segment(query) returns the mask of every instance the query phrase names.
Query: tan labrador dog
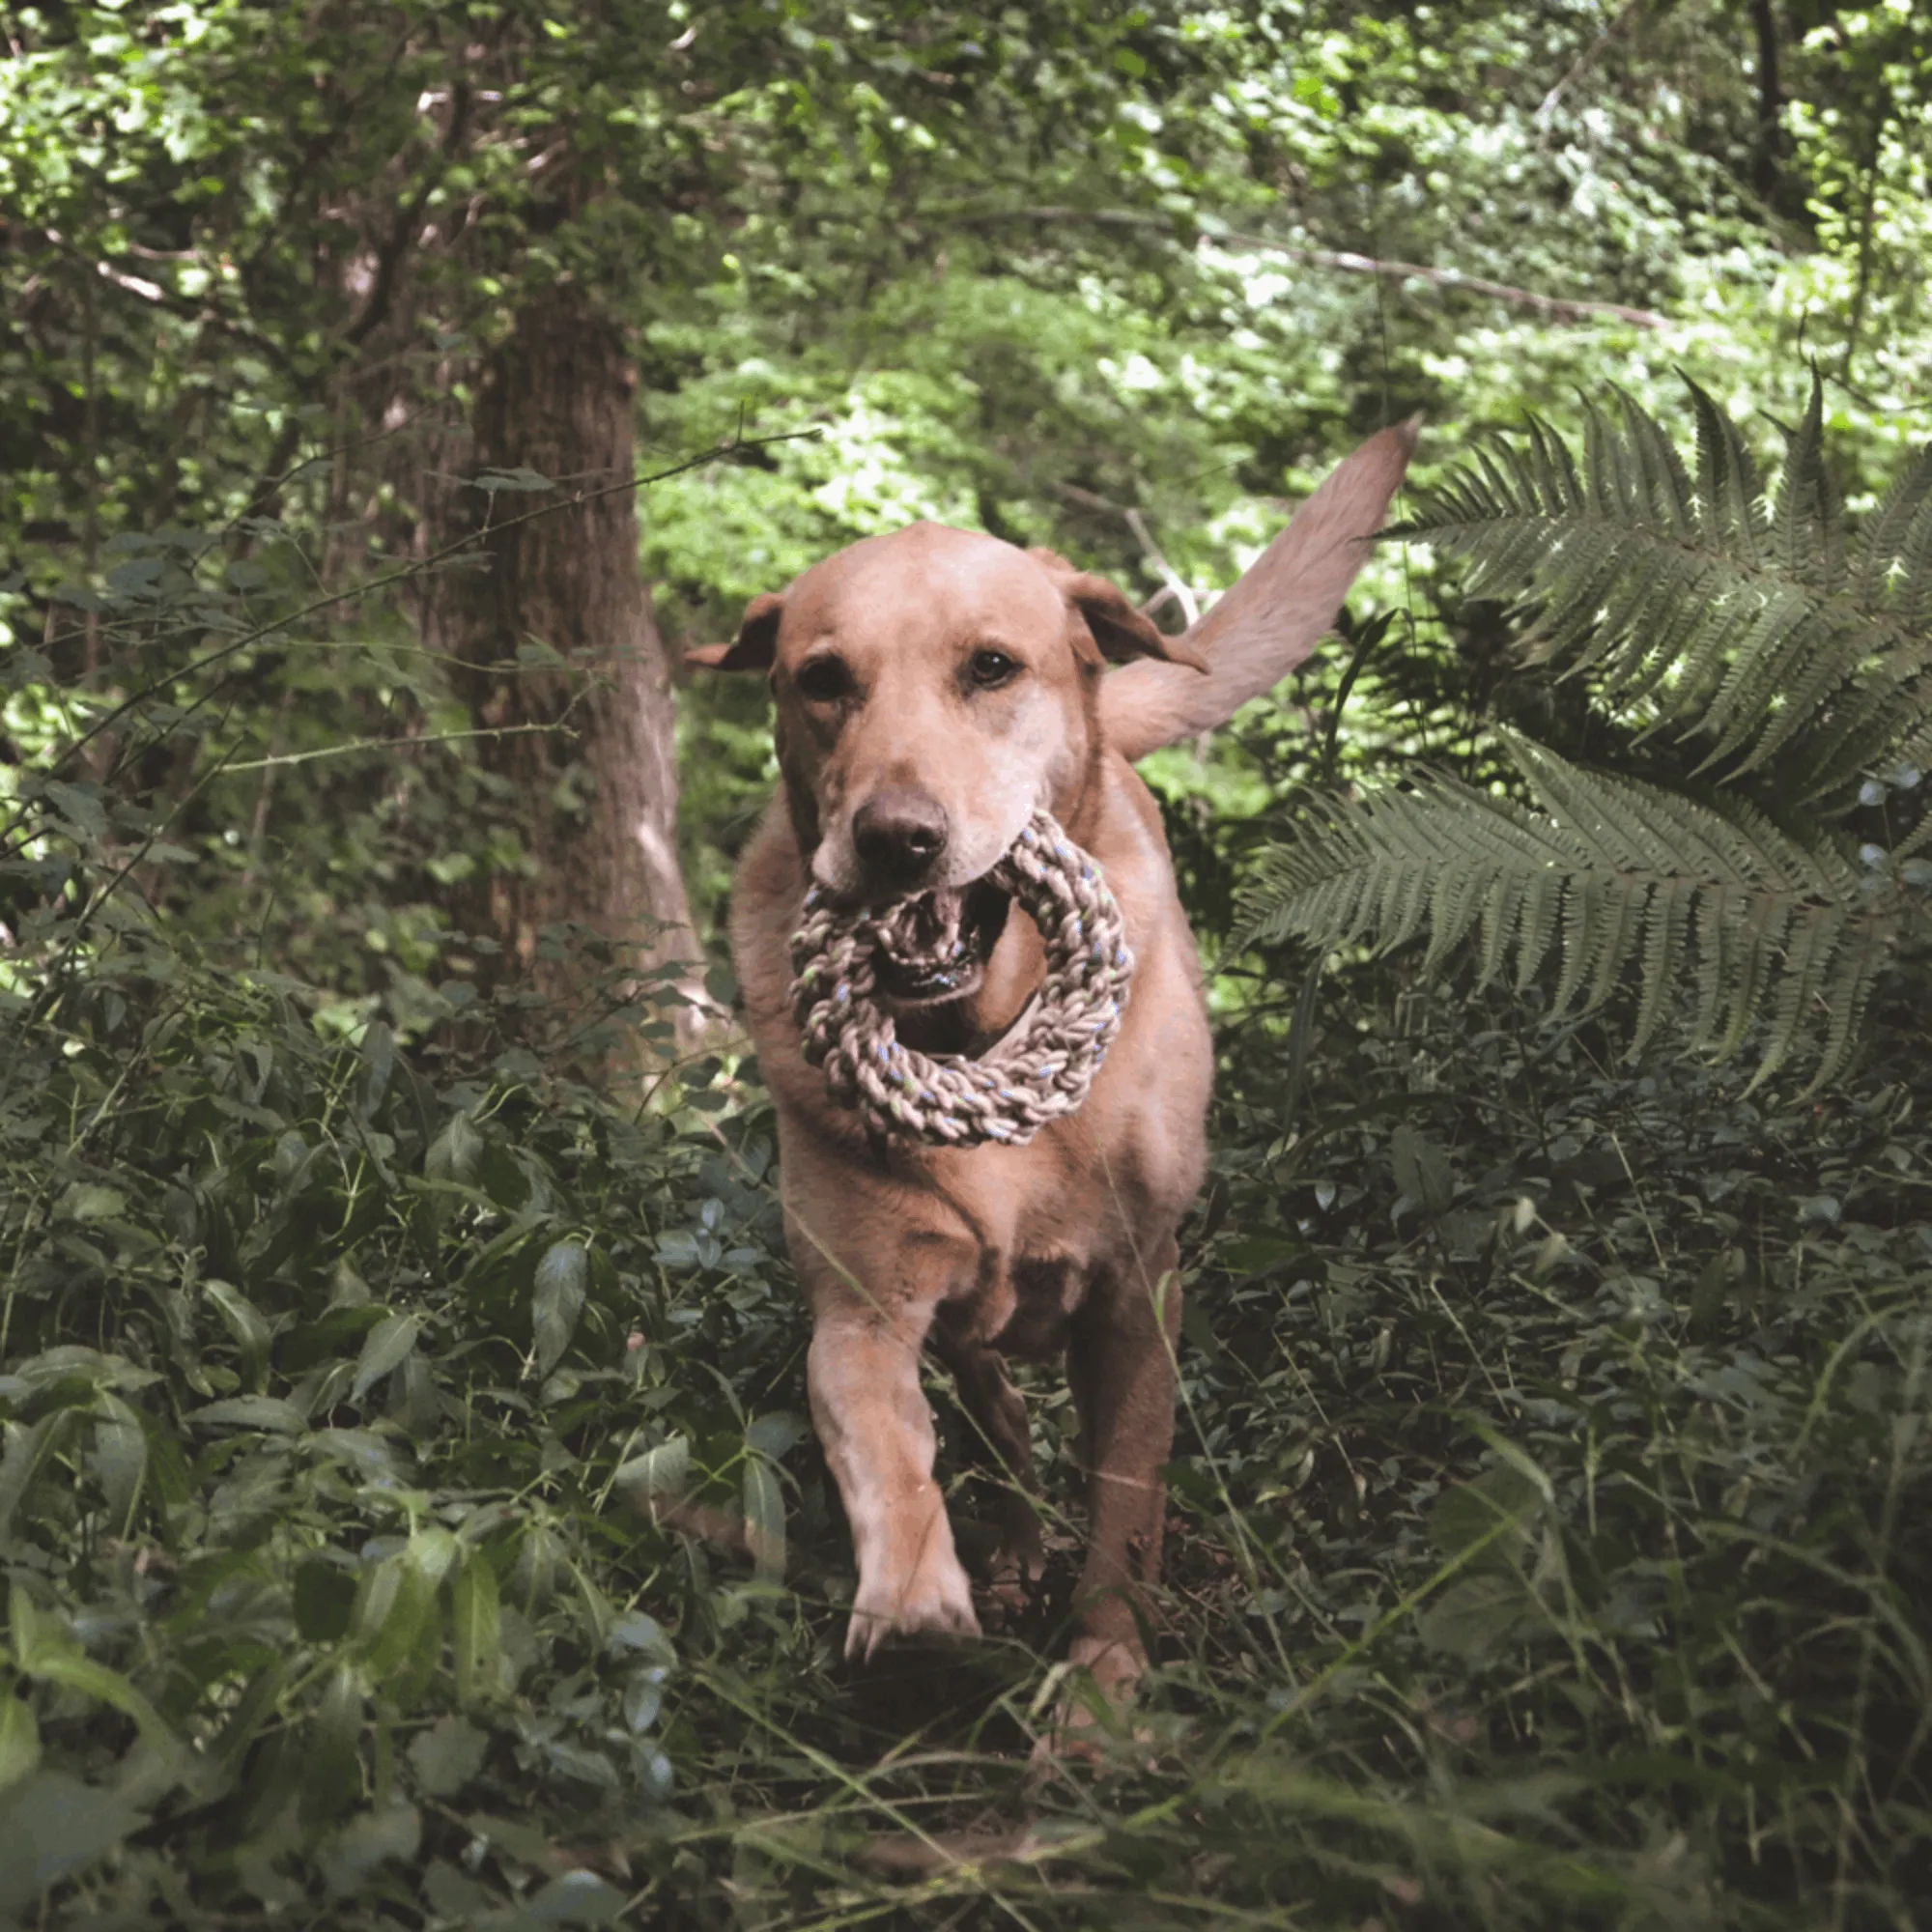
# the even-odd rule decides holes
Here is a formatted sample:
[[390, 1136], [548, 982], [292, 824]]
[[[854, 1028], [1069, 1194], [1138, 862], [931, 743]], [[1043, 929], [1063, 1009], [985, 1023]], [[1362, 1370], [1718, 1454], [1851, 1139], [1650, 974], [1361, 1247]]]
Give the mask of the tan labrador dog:
[[[811, 1413], [852, 1527], [859, 1573], [845, 1650], [862, 1660], [892, 1635], [979, 1630], [934, 1469], [935, 1433], [919, 1372], [928, 1340], [956, 1377], [963, 1405], [1016, 1489], [1001, 1561], [1009, 1575], [1038, 1564], [1027, 1415], [1001, 1358], [1065, 1352], [1089, 1474], [1089, 1542], [1071, 1657], [1118, 1697], [1144, 1668], [1145, 1591], [1157, 1582], [1176, 1394], [1174, 1348], [1180, 1309], [1176, 1231], [1204, 1179], [1212, 1052], [1197, 950], [1179, 903], [1157, 808], [1132, 763], [1156, 747], [1217, 726], [1300, 662], [1328, 629], [1398, 487], [1416, 439], [1412, 424], [1379, 433], [1338, 469], [1252, 568], [1182, 639], [1166, 638], [1112, 585], [1044, 553], [929, 524], [859, 542], [750, 605], [736, 641], [691, 653], [697, 665], [769, 672], [782, 783], [737, 871], [731, 939], [751, 1029], [777, 1109], [788, 1242], [814, 1317], [808, 1370]], [[810, 880], [857, 900], [929, 894], [930, 915], [965, 940], [953, 966], [878, 972], [900, 1039], [926, 1051], [980, 1051], [1015, 1021], [1043, 975], [1039, 935], [983, 877], [1040, 807], [1097, 861], [1122, 911], [1136, 966], [1124, 1023], [1082, 1107], [1021, 1146], [956, 1150], [872, 1139], [803, 1058], [789, 1002], [789, 944]]]

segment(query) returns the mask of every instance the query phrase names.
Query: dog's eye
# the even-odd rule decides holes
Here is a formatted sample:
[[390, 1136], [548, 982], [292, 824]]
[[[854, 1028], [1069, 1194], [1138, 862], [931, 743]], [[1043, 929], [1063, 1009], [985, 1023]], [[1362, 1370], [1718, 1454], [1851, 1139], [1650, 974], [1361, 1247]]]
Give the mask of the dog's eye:
[[1017, 661], [997, 649], [985, 648], [975, 653], [968, 665], [968, 675], [973, 684], [981, 689], [996, 689], [1012, 681], [1023, 668]]
[[832, 704], [851, 696], [854, 686], [850, 671], [842, 660], [834, 656], [821, 656], [808, 661], [798, 671], [795, 681], [797, 689], [809, 702]]

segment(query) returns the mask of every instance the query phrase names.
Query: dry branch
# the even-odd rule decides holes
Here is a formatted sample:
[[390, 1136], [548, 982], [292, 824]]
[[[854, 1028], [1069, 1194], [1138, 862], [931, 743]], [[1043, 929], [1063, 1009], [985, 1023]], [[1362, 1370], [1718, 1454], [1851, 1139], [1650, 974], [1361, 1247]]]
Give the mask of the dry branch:
[[[1649, 329], [1668, 327], [1668, 319], [1659, 312], [1619, 303], [1549, 295], [1453, 270], [1301, 245], [1249, 233], [1226, 231], [1202, 234], [1199, 240], [1226, 247], [1263, 250], [1317, 269], [1400, 280], [1420, 279], [1437, 287], [1482, 296], [1531, 309], [1559, 321], [1617, 320]], [[1127, 210], [1089, 210], [1066, 205], [989, 211], [930, 211], [967, 226], [1018, 220], [1042, 224], [1080, 223], [1175, 233], [1168, 217]]]

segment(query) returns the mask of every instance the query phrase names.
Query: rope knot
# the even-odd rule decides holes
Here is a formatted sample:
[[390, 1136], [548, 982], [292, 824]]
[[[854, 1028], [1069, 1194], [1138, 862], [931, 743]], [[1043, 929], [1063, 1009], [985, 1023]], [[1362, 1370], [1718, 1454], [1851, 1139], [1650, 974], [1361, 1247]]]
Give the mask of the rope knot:
[[872, 1131], [942, 1146], [1024, 1145], [1048, 1121], [1079, 1108], [1122, 1021], [1133, 967], [1121, 912], [1099, 867], [1044, 811], [1038, 811], [985, 877], [1033, 919], [1046, 951], [1047, 976], [1014, 1031], [982, 1059], [921, 1052], [898, 1043], [894, 1020], [876, 1001], [875, 962], [880, 953], [906, 964], [941, 963], [959, 941], [934, 920], [929, 893], [875, 905], [839, 907], [814, 884], [806, 896], [802, 923], [790, 941], [793, 1008], [808, 1063], [823, 1067], [834, 1099], [860, 1112]]

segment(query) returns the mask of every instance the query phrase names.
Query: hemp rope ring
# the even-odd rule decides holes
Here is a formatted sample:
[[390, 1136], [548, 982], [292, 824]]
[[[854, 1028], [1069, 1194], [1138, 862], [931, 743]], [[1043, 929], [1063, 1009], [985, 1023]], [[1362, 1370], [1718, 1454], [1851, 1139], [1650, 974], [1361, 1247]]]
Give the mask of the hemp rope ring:
[[916, 935], [919, 895], [881, 905], [840, 907], [815, 883], [805, 897], [803, 923], [791, 938], [792, 1004], [808, 1063], [822, 1066], [835, 1100], [858, 1110], [873, 1132], [963, 1149], [991, 1141], [1013, 1147], [1027, 1143], [1046, 1121], [1077, 1110], [1121, 1026], [1133, 968], [1120, 909], [1096, 863], [1045, 811], [1037, 811], [1005, 856], [984, 876], [1031, 917], [1043, 939], [1047, 977], [1013, 1031], [983, 1058], [920, 1052], [898, 1043], [894, 1020], [876, 1004], [874, 961], [879, 952], [911, 963], [932, 955]]

